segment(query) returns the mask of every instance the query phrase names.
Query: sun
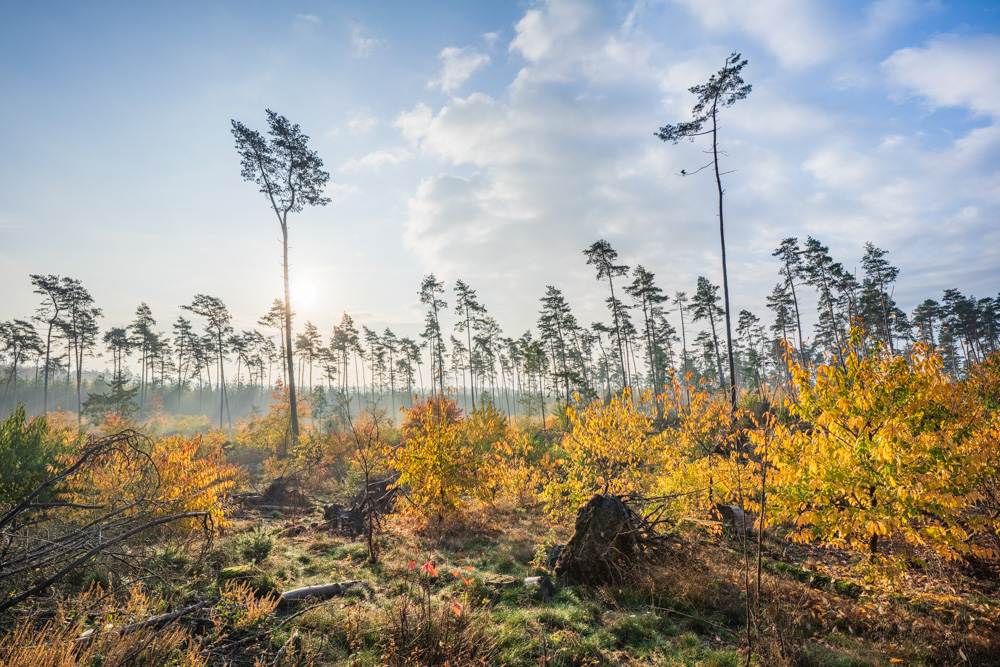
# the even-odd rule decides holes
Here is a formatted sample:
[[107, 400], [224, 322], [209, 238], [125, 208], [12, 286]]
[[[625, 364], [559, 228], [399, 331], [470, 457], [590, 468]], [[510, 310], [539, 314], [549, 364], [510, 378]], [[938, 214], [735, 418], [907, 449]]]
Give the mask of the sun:
[[314, 305], [319, 296], [319, 288], [313, 281], [306, 279], [299, 279], [297, 280], [291, 280], [289, 285], [292, 304], [292, 308], [296, 310]]

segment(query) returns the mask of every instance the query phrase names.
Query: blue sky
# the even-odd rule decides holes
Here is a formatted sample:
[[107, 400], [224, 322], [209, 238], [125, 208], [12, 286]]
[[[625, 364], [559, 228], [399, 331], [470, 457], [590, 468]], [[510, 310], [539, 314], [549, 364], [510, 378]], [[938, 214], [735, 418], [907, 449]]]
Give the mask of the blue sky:
[[102, 326], [125, 324], [145, 300], [164, 331], [197, 292], [221, 297], [240, 328], [251, 328], [281, 290], [279, 229], [261, 194], [241, 179], [229, 119], [264, 130], [267, 107], [300, 124], [331, 172], [330, 205], [300, 213], [290, 223], [296, 309], [328, 334], [344, 310], [371, 327], [416, 335], [423, 317], [416, 295], [423, 273], [469, 282], [510, 336], [534, 325], [546, 284], [562, 288], [581, 323], [605, 318], [604, 293], [581, 254], [595, 239], [608, 238], [625, 264], [644, 264], [666, 291], [693, 290], [698, 275], [721, 280], [711, 175], [679, 176], [705, 162], [704, 143], [665, 145], [652, 135], [659, 126], [688, 119], [693, 99], [686, 88], [704, 81], [734, 49], [742, 52], [753, 93], [722, 116], [721, 140], [726, 151], [727, 226], [733, 306], [772, 319], [763, 304], [778, 276], [771, 252], [784, 236], [819, 237], [848, 268], [858, 266], [866, 240], [886, 249], [901, 272], [895, 296], [905, 310], [951, 286], [982, 297], [1000, 290], [1000, 6], [993, 2], [894, 0], [851, 2], [694, 0], [619, 2], [552, 0], [548, 2], [174, 2], [0, 3], [0, 267], [0, 319], [26, 316], [36, 305], [27, 274], [53, 273], [81, 279], [107, 312]]

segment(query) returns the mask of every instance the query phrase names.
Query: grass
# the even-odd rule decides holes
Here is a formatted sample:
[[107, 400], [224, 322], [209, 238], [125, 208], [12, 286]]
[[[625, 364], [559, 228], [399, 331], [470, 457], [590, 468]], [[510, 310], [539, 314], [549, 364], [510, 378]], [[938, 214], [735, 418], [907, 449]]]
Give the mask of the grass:
[[[539, 508], [509, 510], [493, 508], [430, 536], [419, 533], [405, 518], [395, 517], [379, 539], [381, 561], [371, 565], [365, 543], [309, 530], [293, 535], [282, 530], [310, 518], [238, 520], [204, 555], [162, 546], [153, 559], [176, 607], [191, 599], [216, 598], [233, 582], [244, 584], [258, 598], [296, 587], [353, 579], [370, 582], [374, 596], [360, 589], [307, 610], [284, 624], [280, 615], [271, 620], [271, 635], [262, 644], [273, 654], [297, 627], [302, 642], [298, 655], [317, 664], [382, 665], [386, 664], [619, 665], [744, 665], [746, 604], [739, 544], [693, 524], [675, 534], [677, 549], [660, 568], [627, 586], [602, 587], [558, 586], [552, 595], [523, 581], [539, 572], [538, 552], [569, 539], [572, 525], [553, 524]], [[909, 664], [943, 664], [960, 650], [975, 664], [988, 664], [995, 649], [1000, 605], [996, 590], [980, 588], [957, 570], [914, 569], [917, 585], [890, 592], [850, 578], [847, 570], [822, 567], [831, 555], [774, 541], [768, 544], [763, 576], [764, 622], [751, 664], [837, 666]], [[100, 573], [86, 573], [74, 585], [104, 584]], [[423, 569], [425, 562], [433, 565], [438, 577]]]
[[[537, 588], [523, 585], [524, 577], [538, 574], [538, 551], [569, 539], [570, 526], [552, 525], [540, 509], [512, 511], [495, 510], [471, 518], [466, 527], [452, 526], [438, 535], [423, 536], [400, 518], [380, 538], [381, 562], [369, 565], [365, 543], [306, 531], [293, 537], [276, 537], [269, 557], [254, 568], [253, 584], [265, 575], [286, 588], [349, 579], [368, 580], [378, 593], [369, 598], [361, 590], [304, 613], [293, 621], [305, 639], [304, 648], [318, 664], [440, 664], [567, 665], [744, 665], [746, 609], [738, 544], [693, 525], [679, 533], [677, 557], [632, 586], [597, 588], [560, 586], [550, 598]], [[872, 586], [848, 578], [844, 571], [826, 571], [808, 554], [775, 542], [769, 546], [763, 576], [766, 616], [770, 619], [751, 665], [792, 664], [824, 666], [889, 665], [892, 657], [907, 664], [939, 664], [941, 656], [960, 647], [967, 656], [989, 655], [980, 635], [996, 625], [956, 634], [971, 617], [969, 604], [996, 615], [997, 599], [981, 594], [963, 598], [955, 613], [935, 609], [934, 596], [887, 595], [879, 601]], [[421, 567], [432, 562], [440, 576], [428, 577]]]

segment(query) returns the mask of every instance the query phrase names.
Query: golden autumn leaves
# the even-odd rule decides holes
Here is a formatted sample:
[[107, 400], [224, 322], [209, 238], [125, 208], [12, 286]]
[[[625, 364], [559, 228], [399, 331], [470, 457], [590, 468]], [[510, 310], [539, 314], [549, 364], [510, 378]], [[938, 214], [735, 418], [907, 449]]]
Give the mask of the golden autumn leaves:
[[[836, 362], [809, 368], [790, 360], [790, 380], [781, 399], [773, 393], [767, 400], [744, 400], [745, 407], [732, 414], [726, 401], [697, 387], [688, 387], [687, 398], [675, 377], [662, 396], [621, 394], [607, 402], [567, 408], [569, 427], [561, 439], [548, 444], [510, 427], [499, 413], [473, 412], [467, 420], [433, 418], [434, 411], [424, 411], [418, 420], [420, 428], [404, 440], [393, 462], [413, 492], [414, 504], [443, 517], [467, 498], [493, 499], [504, 494], [535, 495], [553, 512], [568, 515], [595, 493], [632, 494], [662, 498], [678, 515], [698, 514], [720, 502], [738, 504], [795, 540], [820, 540], [836, 546], [876, 555], [887, 538], [932, 549], [942, 557], [996, 557], [996, 504], [1000, 458], [1000, 417], [983, 402], [1000, 384], [999, 370], [976, 373], [972, 381], [957, 381], [946, 374], [939, 354], [919, 343], [906, 355], [874, 349], [863, 355], [857, 343]], [[666, 418], [655, 423], [655, 400], [662, 402]]]

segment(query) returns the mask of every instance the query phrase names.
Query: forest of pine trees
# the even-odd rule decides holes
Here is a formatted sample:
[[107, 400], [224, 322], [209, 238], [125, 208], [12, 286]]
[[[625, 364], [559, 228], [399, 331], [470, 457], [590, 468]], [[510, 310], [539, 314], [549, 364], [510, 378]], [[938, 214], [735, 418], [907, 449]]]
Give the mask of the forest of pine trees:
[[[505, 332], [470, 285], [458, 278], [450, 287], [431, 273], [422, 279], [418, 295], [426, 310], [425, 327], [417, 336], [400, 335], [387, 328], [379, 333], [344, 313], [331, 331], [322, 332], [309, 320], [294, 319], [295, 373], [319, 420], [336, 410], [397, 409], [439, 391], [452, 394], [464, 409], [487, 401], [511, 417], [542, 418], [556, 405], [607, 399], [623, 388], [662, 390], [670, 373], [689, 373], [715, 387], [725, 386], [725, 334], [718, 286], [702, 275], [695, 285], [662, 285], [646, 267], [621, 265], [610, 243], [601, 240], [585, 251], [587, 262], [597, 266], [593, 300], [605, 299], [608, 314], [604, 322], [580, 323], [559, 287], [549, 285], [538, 299], [535, 331]], [[199, 294], [180, 307], [191, 314], [164, 327], [144, 301], [137, 305], [133, 321], [102, 325], [102, 311], [80, 280], [52, 275], [31, 275], [39, 303], [35, 313], [0, 323], [1, 412], [23, 401], [32, 415], [56, 408], [99, 423], [108, 413], [145, 419], [154, 411], [207, 416], [220, 427], [266, 407], [269, 391], [286, 381], [281, 300], [258, 319], [258, 329], [234, 331], [226, 304], [216, 297]], [[779, 263], [778, 280], [767, 300], [768, 313], [737, 312], [733, 344], [740, 388], [750, 390], [782, 381], [785, 368], [783, 340], [801, 363], [820, 363], [825, 357], [839, 364], [852, 326], [860, 326], [888, 350], [905, 354], [919, 340], [939, 349], [952, 376], [957, 378], [997, 349], [1000, 326], [1000, 296], [978, 298], [953, 288], [917, 304], [908, 314], [892, 298], [899, 274], [885, 251], [867, 243], [860, 261], [849, 268], [833, 259], [820, 240], [784, 238], [773, 252]]]

